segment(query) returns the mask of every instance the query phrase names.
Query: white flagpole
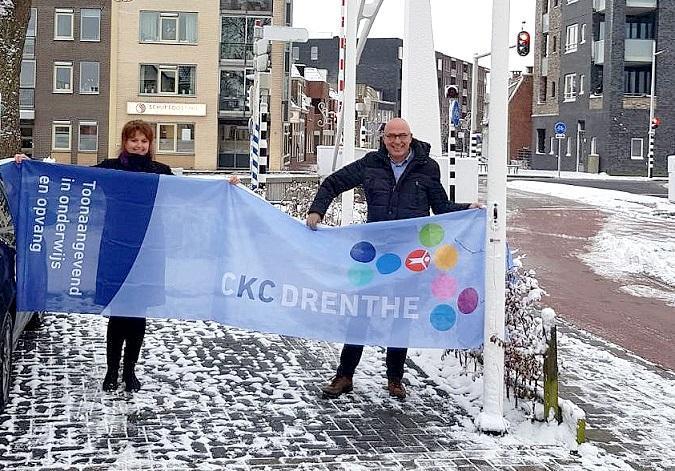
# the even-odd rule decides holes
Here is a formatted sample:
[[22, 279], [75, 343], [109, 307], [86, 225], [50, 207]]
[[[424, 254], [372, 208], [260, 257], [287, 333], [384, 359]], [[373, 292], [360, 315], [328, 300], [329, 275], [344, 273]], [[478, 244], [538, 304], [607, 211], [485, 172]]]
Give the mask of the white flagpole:
[[[346, 14], [345, 35], [346, 39], [345, 50], [345, 76], [343, 110], [344, 129], [343, 148], [343, 167], [355, 160], [355, 141], [356, 131], [355, 126], [356, 100], [356, 57], [358, 26], [359, 0], [346, 0]], [[342, 212], [341, 225], [350, 225], [353, 221], [354, 192], [351, 190], [342, 194]]]
[[503, 405], [504, 395], [504, 350], [500, 343], [505, 337], [505, 289], [506, 239], [506, 187], [508, 135], [508, 73], [510, 1], [493, 0], [492, 17], [492, 42], [489, 123], [489, 163], [487, 195], [486, 284], [486, 304], [484, 334], [484, 381], [483, 410], [476, 419], [476, 425], [479, 430], [492, 433], [505, 433], [509, 426], [504, 417]]

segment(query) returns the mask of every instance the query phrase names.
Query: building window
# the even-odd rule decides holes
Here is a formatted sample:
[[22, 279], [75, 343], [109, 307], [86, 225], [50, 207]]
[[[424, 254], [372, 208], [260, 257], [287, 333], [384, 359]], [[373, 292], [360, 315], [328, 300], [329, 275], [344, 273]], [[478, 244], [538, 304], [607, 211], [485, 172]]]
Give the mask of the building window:
[[38, 13], [37, 8], [31, 8], [31, 12], [29, 20], [28, 27], [27, 25], [26, 37], [36, 37], [37, 33], [37, 15]]
[[71, 151], [71, 126], [70, 122], [66, 121], [54, 121], [52, 125], [52, 150], [57, 151]]
[[631, 138], [631, 159], [639, 160], [643, 159], [644, 143], [642, 138]]
[[144, 64], [140, 66], [140, 86], [139, 93], [144, 94], [187, 95], [195, 95], [196, 71], [196, 66], [155, 65]]
[[253, 34], [256, 21], [259, 21], [262, 26], [271, 25], [271, 17], [261, 18], [236, 16], [225, 16], [222, 18], [221, 37], [221, 59], [250, 60], [253, 58]]
[[586, 24], [582, 24], [581, 26], [580, 35], [580, 43], [582, 43], [582, 44], [586, 42], [586, 34], [587, 26]]
[[551, 97], [555, 98], [556, 96], [556, 82], [552, 80], [551, 83]]
[[72, 85], [73, 73], [73, 66], [72, 62], [54, 62], [54, 68], [53, 91], [55, 93], [72, 93], [73, 91]]
[[553, 46], [551, 52], [552, 53], [557, 53], [558, 51], [557, 38], [558, 37], [554, 35], [553, 38]]
[[628, 67], [624, 69], [624, 93], [628, 95], [649, 95], [651, 92], [651, 66], [642, 66], [640, 67]]
[[625, 39], [655, 39], [655, 31], [654, 24], [655, 20], [652, 14], [647, 16], [634, 17], [628, 16], [626, 17], [625, 32]]
[[158, 143], [158, 153], [176, 153], [193, 154], [195, 149], [194, 136], [194, 124], [178, 123], [158, 123], [157, 127]]
[[244, 112], [249, 111], [247, 101], [247, 92], [252, 85], [252, 76], [253, 72], [249, 70], [245, 72], [242, 70], [221, 70], [220, 79], [220, 104], [219, 111], [234, 112], [232, 111]]
[[80, 121], [79, 126], [79, 135], [78, 150], [84, 152], [93, 152], [97, 151], [98, 141], [98, 131], [97, 122]]
[[159, 42], [174, 43], [197, 44], [198, 39], [197, 35], [198, 17], [198, 13], [179, 12], [141, 11], [139, 23], [139, 38], [140, 42]]
[[545, 152], [546, 136], [546, 130], [544, 129], [539, 128], [538, 130], [537, 128], [537, 143], [536, 152], [539, 154], [544, 154]]
[[72, 9], [55, 9], [54, 36], [54, 40], [74, 40], [73, 31], [73, 26], [74, 14]]
[[583, 75], [580, 75], [578, 89], [578, 95], [583, 95], [585, 91], [585, 75], [581, 74]]
[[225, 10], [238, 11], [246, 11], [250, 12], [254, 11], [267, 12], [272, 12], [272, 0], [220, 0], [221, 8]]
[[80, 62], [80, 94], [99, 94], [99, 62]]
[[564, 78], [564, 101], [568, 102], [569, 101], [576, 101], [576, 74], [567, 74]]
[[438, 71], [442, 71], [443, 69], [443, 62], [442, 58], [438, 58], [437, 61], [437, 69]]
[[546, 77], [542, 77], [540, 80], [539, 101], [539, 103], [545, 103], [547, 98], [547, 85], [548, 81]]
[[100, 41], [100, 31], [101, 9], [80, 9], [80, 41], [91, 41], [95, 42]]
[[590, 155], [598, 155], [597, 150], [597, 137], [591, 137], [590, 146]]
[[20, 88], [35, 88], [36, 76], [36, 60], [27, 60], [23, 59], [21, 63], [20, 80]]
[[292, 53], [293, 55], [293, 60], [295, 61], [299, 61], [300, 57], [300, 48], [294, 45]]
[[565, 52], [569, 53], [577, 51], [578, 47], [578, 24], [568, 25], [566, 31], [566, 35]]
[[316, 46], [312, 46], [310, 49], [310, 60], [315, 61], [319, 60], [318, 59], [318, 47]]

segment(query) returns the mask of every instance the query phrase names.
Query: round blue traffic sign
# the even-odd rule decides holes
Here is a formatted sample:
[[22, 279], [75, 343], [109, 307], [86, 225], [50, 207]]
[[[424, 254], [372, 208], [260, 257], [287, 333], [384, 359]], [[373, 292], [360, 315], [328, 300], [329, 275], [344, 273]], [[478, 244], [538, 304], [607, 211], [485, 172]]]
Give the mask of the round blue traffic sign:
[[554, 126], [555, 133], [558, 134], [565, 134], [567, 128], [565, 123], [563, 122], [556, 122]]
[[459, 103], [457, 100], [453, 100], [452, 108], [451, 113], [451, 118], [452, 124], [456, 127], [458, 126], [461, 118], [461, 115]]

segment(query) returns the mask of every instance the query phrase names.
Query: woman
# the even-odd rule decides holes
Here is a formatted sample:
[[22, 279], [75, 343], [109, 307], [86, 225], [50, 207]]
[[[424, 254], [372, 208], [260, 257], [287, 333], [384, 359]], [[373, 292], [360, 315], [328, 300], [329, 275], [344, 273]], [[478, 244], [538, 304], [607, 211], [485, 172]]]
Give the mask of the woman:
[[[107, 370], [102, 387], [104, 391], [112, 391], [117, 389], [118, 385], [119, 366], [122, 355], [122, 350], [125, 343], [122, 380], [125, 384], [125, 391], [130, 392], [137, 391], [141, 388], [141, 384], [135, 374], [135, 367], [138, 360], [146, 329], [146, 317], [136, 317], [111, 316], [108, 321], [107, 332]], [[154, 160], [154, 130], [152, 125], [142, 120], [133, 120], [126, 123], [122, 130], [120, 152], [117, 158], [106, 159], [95, 166], [101, 168], [138, 172], [172, 175], [170, 167]], [[236, 176], [229, 176], [229, 183], [238, 184], [241, 180]], [[17, 154], [14, 159], [18, 162], [29, 158], [22, 154]]]

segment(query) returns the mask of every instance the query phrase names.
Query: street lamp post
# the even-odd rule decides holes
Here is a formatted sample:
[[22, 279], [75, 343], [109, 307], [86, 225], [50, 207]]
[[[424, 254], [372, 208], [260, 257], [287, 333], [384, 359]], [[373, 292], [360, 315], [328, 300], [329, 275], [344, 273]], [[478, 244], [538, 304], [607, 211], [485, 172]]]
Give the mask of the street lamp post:
[[650, 106], [648, 144], [647, 178], [652, 178], [653, 174], [654, 160], [654, 145], [656, 128], [653, 125], [655, 110], [655, 95], [656, 73], [656, 56], [664, 52], [663, 50], [657, 52], [656, 38], [655, 40], [654, 38], [652, 48], [651, 86], [650, 91]]

